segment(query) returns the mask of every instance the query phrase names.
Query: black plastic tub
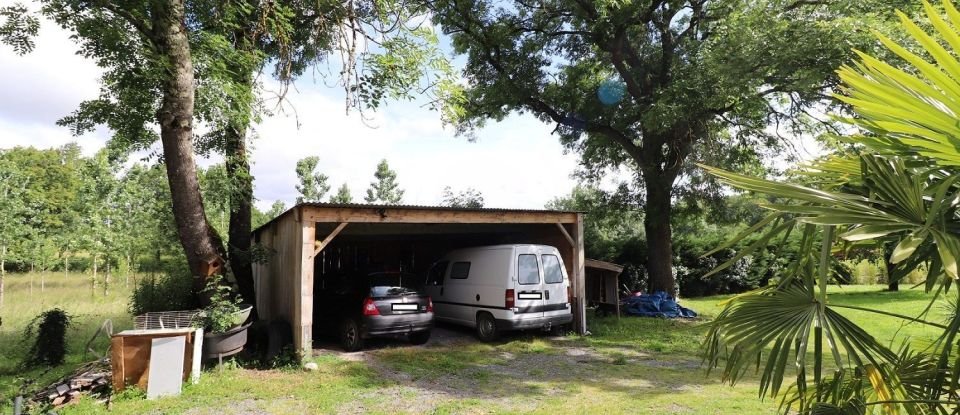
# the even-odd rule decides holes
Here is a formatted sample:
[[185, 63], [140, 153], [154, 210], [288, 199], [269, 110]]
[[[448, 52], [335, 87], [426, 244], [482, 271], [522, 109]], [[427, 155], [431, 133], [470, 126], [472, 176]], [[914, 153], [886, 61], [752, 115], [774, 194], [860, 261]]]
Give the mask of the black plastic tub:
[[206, 359], [219, 358], [233, 355], [239, 353], [243, 348], [247, 341], [249, 324], [247, 324], [227, 331], [222, 333], [205, 333], [203, 337], [203, 357]]

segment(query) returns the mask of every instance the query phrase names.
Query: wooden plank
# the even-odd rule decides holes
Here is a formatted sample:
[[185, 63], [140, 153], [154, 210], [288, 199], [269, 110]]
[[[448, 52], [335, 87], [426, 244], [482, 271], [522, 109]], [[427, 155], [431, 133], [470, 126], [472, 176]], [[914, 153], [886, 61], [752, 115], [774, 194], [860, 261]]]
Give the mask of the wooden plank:
[[621, 315], [620, 302], [619, 297], [620, 299], [619, 292], [619, 275], [621, 274], [617, 274], [614, 278], [615, 286], [614, 290], [615, 296], [614, 300], [615, 300], [616, 307], [617, 313], [617, 318], [620, 319]]
[[113, 389], [115, 392], [122, 391], [125, 387], [125, 383], [123, 351], [123, 343], [124, 337], [111, 337], [111, 364]]
[[300, 254], [301, 250], [300, 235], [301, 223], [297, 223], [293, 215], [283, 215], [272, 224], [277, 229], [276, 236], [271, 238], [270, 247], [273, 254], [263, 270], [264, 272], [260, 277], [260, 286], [264, 288], [259, 296], [263, 295], [265, 307], [262, 308], [269, 313], [259, 315], [267, 315], [270, 320], [277, 319], [283, 319], [293, 327], [293, 318], [297, 313], [295, 297], [299, 292], [297, 288], [300, 282]]
[[352, 208], [327, 208], [312, 206], [301, 206], [304, 211], [303, 216], [304, 222], [337, 223], [349, 222], [362, 223], [474, 223], [507, 224], [511, 223], [524, 224], [548, 224], [559, 223], [572, 224], [576, 222], [577, 213], [565, 212], [532, 212], [466, 211], [439, 210], [400, 208], [362, 207]]
[[[322, 242], [316, 243], [316, 247], [311, 257], [311, 258], [316, 256], [347, 226], [348, 222], [341, 222]], [[315, 231], [315, 225], [314, 227], [314, 233]]]
[[584, 336], [587, 332], [585, 294], [585, 257], [583, 227], [583, 214], [577, 214], [577, 219], [574, 229], [576, 245], [573, 249], [573, 254], [574, 284], [573, 288], [574, 292], [574, 329], [579, 334]]
[[622, 272], [623, 268], [622, 266], [608, 262], [591, 259], [586, 259], [584, 263], [586, 268], [591, 268], [600, 269], [612, 272], [618, 274]]
[[556, 225], [571, 247], [575, 247], [576, 243], [572, 236], [569, 233], [563, 224], [559, 223], [556, 223]]

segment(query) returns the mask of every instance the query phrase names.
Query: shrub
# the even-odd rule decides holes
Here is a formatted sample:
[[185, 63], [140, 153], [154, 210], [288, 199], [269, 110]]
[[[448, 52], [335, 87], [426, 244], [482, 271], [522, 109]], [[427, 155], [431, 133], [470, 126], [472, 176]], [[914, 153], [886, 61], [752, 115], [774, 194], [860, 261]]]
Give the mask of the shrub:
[[868, 285], [882, 283], [886, 283], [886, 273], [881, 264], [868, 259], [864, 259], [853, 264], [853, 284]]
[[706, 275], [720, 264], [733, 258], [734, 252], [730, 250], [724, 250], [705, 257], [695, 256], [694, 252], [682, 252], [680, 257], [675, 262], [675, 272], [681, 296], [686, 297], [697, 297], [717, 294], [738, 293], [758, 287], [763, 277], [761, 273], [753, 272], [751, 265], [756, 261], [753, 257], [748, 255], [736, 261], [732, 267], [713, 275]]
[[236, 326], [236, 315], [240, 310], [240, 301], [234, 293], [231, 287], [222, 283], [223, 280], [221, 276], [217, 275], [208, 279], [206, 287], [203, 291], [210, 299], [209, 305], [204, 310], [204, 324], [206, 329], [213, 333], [222, 333], [228, 331]]
[[23, 366], [27, 368], [42, 366], [56, 366], [63, 363], [66, 353], [66, 331], [71, 323], [71, 316], [58, 307], [41, 313], [30, 322], [24, 331], [24, 340], [29, 341], [36, 333], [36, 337], [23, 362]]
[[192, 291], [192, 277], [188, 269], [184, 265], [177, 268], [171, 269], [158, 277], [142, 278], [134, 288], [129, 307], [131, 314], [136, 315], [152, 312], [172, 311], [196, 309], [198, 305]]

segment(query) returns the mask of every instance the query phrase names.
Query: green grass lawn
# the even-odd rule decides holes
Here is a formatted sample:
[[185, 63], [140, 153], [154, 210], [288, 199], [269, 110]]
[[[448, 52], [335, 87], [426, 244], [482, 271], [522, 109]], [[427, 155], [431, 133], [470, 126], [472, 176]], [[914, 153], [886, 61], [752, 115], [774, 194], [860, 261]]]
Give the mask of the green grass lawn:
[[[117, 330], [132, 327], [132, 318], [126, 309], [134, 280], [114, 276], [104, 290], [103, 275], [99, 275], [96, 287], [91, 284], [91, 275], [77, 274], [48, 273], [44, 275], [36, 274], [8, 274], [5, 279], [5, 301], [0, 311], [0, 386], [0, 412], [4, 412], [11, 397], [17, 394], [25, 379], [44, 386], [64, 375], [80, 364], [95, 359], [94, 355], [84, 353], [86, 344], [108, 318]], [[67, 340], [69, 353], [64, 365], [48, 370], [36, 370], [24, 371], [18, 367], [24, 354], [31, 344], [23, 338], [23, 330], [36, 315], [57, 306], [72, 316], [72, 326], [68, 329]], [[108, 337], [99, 337], [89, 346], [100, 354], [105, 353], [109, 344]]]
[[[310, 373], [298, 369], [252, 370], [234, 366], [206, 371], [198, 385], [186, 385], [182, 397], [147, 401], [135, 393], [125, 393], [115, 397], [109, 413], [186, 413], [190, 414], [253, 413], [626, 413], [741, 414], [774, 413], [777, 402], [758, 400], [756, 378], [748, 378], [734, 387], [720, 383], [718, 373], [708, 375], [700, 365], [699, 353], [706, 323], [722, 309], [719, 303], [729, 296], [682, 300], [684, 305], [699, 312], [703, 318], [692, 321], [608, 317], [589, 319], [591, 336], [551, 338], [530, 334], [509, 336], [497, 344], [482, 344], [466, 338], [417, 348], [398, 341], [360, 354], [324, 353], [313, 358], [321, 369]], [[124, 313], [129, 292], [120, 285], [106, 296], [90, 289], [89, 280], [51, 277], [43, 294], [35, 283], [33, 295], [28, 292], [27, 276], [9, 277], [7, 303], [0, 312], [5, 321], [0, 330], [0, 392], [3, 396], [0, 413], [9, 412], [9, 399], [16, 390], [16, 362], [23, 348], [19, 335], [30, 317], [49, 307], [60, 306], [75, 316], [76, 327], [70, 331], [71, 354], [66, 365], [43, 377], [47, 382], [84, 360], [81, 347], [105, 318], [111, 318], [118, 329], [129, 327], [130, 317]], [[914, 316], [925, 308], [930, 298], [918, 289], [886, 294], [880, 286], [831, 287], [831, 302], [872, 307]], [[936, 331], [915, 324], [905, 326], [896, 319], [853, 310], [841, 311], [883, 341], [908, 337], [918, 346], [933, 339]], [[89, 399], [57, 411], [61, 414], [108, 413], [107, 408]]]

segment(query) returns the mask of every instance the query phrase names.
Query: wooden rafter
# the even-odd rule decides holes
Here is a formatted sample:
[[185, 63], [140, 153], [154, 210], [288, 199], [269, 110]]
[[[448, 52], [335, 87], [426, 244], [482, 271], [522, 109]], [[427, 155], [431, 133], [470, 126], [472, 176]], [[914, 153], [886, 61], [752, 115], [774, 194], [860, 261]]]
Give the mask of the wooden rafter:
[[316, 247], [313, 255], [314, 257], [320, 253], [343, 229], [347, 226], [348, 222], [342, 222], [322, 241], [316, 242]]
[[572, 248], [577, 246], [576, 242], [570, 234], [566, 229], [563, 224], [559, 223], [556, 223], [556, 225], [563, 235]]

